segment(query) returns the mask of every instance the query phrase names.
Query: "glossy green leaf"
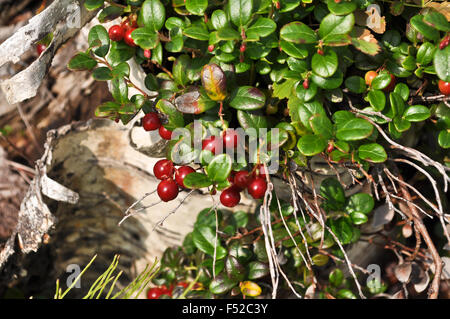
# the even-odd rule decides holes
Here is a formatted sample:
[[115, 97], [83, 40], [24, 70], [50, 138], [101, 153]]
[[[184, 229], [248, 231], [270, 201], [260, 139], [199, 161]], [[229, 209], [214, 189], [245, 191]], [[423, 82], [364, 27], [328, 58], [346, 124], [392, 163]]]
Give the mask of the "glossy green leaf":
[[345, 15], [350, 13], [356, 10], [357, 6], [357, 5], [356, 1], [350, 0], [342, 0], [338, 2], [334, 0], [326, 0], [329, 11], [337, 15]]
[[365, 138], [371, 135], [373, 131], [373, 126], [367, 121], [363, 119], [359, 118], [354, 118], [337, 127], [336, 136], [339, 139], [346, 141], [351, 141], [360, 140]]
[[122, 78], [114, 78], [111, 82], [112, 90], [111, 88], [111, 93], [114, 99], [117, 103], [123, 104], [128, 101], [128, 87], [126, 81]]
[[375, 204], [374, 200], [372, 196], [366, 193], [357, 193], [352, 195], [348, 198], [344, 209], [348, 214], [355, 213], [369, 214], [374, 208]]
[[425, 15], [423, 21], [428, 24], [432, 27], [437, 29], [438, 30], [446, 32], [450, 32], [450, 24], [445, 15], [437, 11], [431, 11]]
[[435, 52], [433, 63], [434, 61], [434, 66], [437, 76], [442, 80], [446, 82], [450, 82], [450, 45], [448, 45], [442, 50], [436, 50], [436, 54]]
[[118, 42], [113, 41], [112, 43], [111, 41], [111, 46], [110, 51], [107, 57], [107, 59], [112, 66], [115, 66], [123, 62], [125, 62], [132, 58], [135, 54], [135, 48], [129, 46], [122, 41]]
[[317, 85], [322, 88], [327, 90], [331, 90], [337, 88], [342, 84], [343, 80], [343, 75], [342, 71], [338, 69], [332, 76], [326, 78], [321, 76], [314, 73], [312, 73], [310, 79]]
[[315, 114], [309, 119], [309, 123], [314, 133], [321, 136], [322, 137], [327, 140], [331, 138], [333, 134], [333, 130], [332, 124], [328, 116], [321, 114]]
[[408, 100], [410, 91], [409, 90], [409, 86], [404, 83], [399, 83], [395, 86], [394, 91], [394, 92], [400, 95], [402, 99], [406, 102]]
[[304, 135], [299, 139], [297, 143], [297, 147], [302, 154], [306, 156], [313, 156], [322, 152], [326, 148], [327, 144], [327, 140], [322, 137], [318, 135]]
[[436, 41], [440, 38], [439, 32], [437, 29], [424, 22], [424, 16], [419, 14], [414, 16], [410, 19], [411, 26], [419, 32], [425, 37], [430, 40]]
[[84, 7], [85, 5], [86, 9], [90, 11], [95, 10], [99, 8], [104, 5], [104, 0], [87, 0], [84, 3]]
[[68, 64], [68, 68], [72, 70], [90, 70], [94, 68], [97, 64], [97, 61], [87, 54], [82, 52], [78, 53], [70, 60]]
[[209, 33], [207, 29], [199, 26], [193, 25], [189, 27], [188, 27], [183, 30], [183, 34], [188, 37], [191, 38], [198, 40], [204, 41], [208, 41], [209, 39]]
[[207, 172], [208, 176], [212, 181], [217, 182], [221, 182], [227, 179], [231, 171], [232, 165], [232, 161], [231, 157], [227, 154], [221, 154], [216, 156], [215, 156], [209, 164], [207, 168]]
[[436, 46], [429, 42], [424, 42], [420, 47], [417, 52], [416, 58], [417, 62], [418, 63], [422, 65], [427, 65], [432, 61], [433, 61], [434, 54], [436, 50]]
[[320, 188], [320, 194], [325, 200], [324, 206], [328, 209], [333, 210], [338, 210], [343, 209], [346, 199], [344, 190], [342, 186], [338, 180], [334, 178], [327, 178], [322, 181]]
[[259, 17], [246, 31], [247, 38], [248, 37], [254, 37], [256, 38], [261, 37], [265, 37], [271, 34], [275, 31], [277, 26], [275, 22], [271, 19], [266, 18], [262, 17]]
[[195, 172], [187, 175], [184, 180], [184, 184], [187, 188], [194, 189], [203, 188], [212, 185], [212, 183], [210, 179], [209, 179], [207, 175], [200, 173]]
[[183, 127], [185, 123], [184, 120], [183, 114], [177, 110], [175, 106], [169, 101], [167, 100], [162, 99], [157, 102], [156, 107], [158, 109], [163, 113], [167, 115], [168, 117], [168, 123], [164, 125], [165, 128], [172, 131], [177, 128], [179, 127]]
[[282, 40], [280, 40], [280, 46], [283, 51], [290, 56], [295, 58], [302, 59], [306, 58], [308, 55], [308, 50], [306, 46], [302, 44], [298, 44]]
[[319, 36], [321, 37], [323, 41], [326, 41], [334, 35], [338, 35], [347, 34], [351, 31], [353, 27], [355, 22], [354, 15], [350, 14], [342, 16], [335, 15], [330, 13], [321, 21], [320, 26], [318, 32]]
[[360, 94], [366, 91], [367, 87], [363, 78], [359, 76], [349, 76], [345, 81], [345, 85], [349, 90], [351, 92], [355, 93]]
[[253, 128], [257, 130], [261, 128], [267, 128], [268, 124], [267, 117], [262, 114], [259, 112], [238, 110], [237, 114], [237, 118], [239, 122], [240, 126], [246, 130], [250, 128]]
[[268, 264], [258, 261], [251, 261], [248, 266], [249, 268], [248, 279], [253, 280], [262, 278], [268, 275], [269, 273], [269, 269]]
[[191, 13], [195, 15], [200, 15], [200, 16], [204, 14], [206, 9], [208, 6], [208, 0], [186, 0], [185, 3], [186, 9]]
[[385, 88], [390, 84], [391, 80], [392, 80], [390, 74], [386, 72], [383, 72], [379, 74], [372, 80], [371, 84], [371, 88], [378, 90], [384, 89]]
[[149, 28], [136, 28], [131, 34], [131, 36], [136, 44], [137, 45], [144, 49], [154, 49], [159, 43], [159, 38], [158, 33]]
[[311, 101], [316, 95], [318, 91], [318, 86], [314, 83], [310, 83], [308, 89], [305, 89], [302, 84], [299, 83], [296, 88], [296, 94], [298, 98], [302, 101], [307, 102]]
[[365, 144], [361, 145], [358, 149], [358, 156], [362, 159], [371, 162], [375, 163], [379, 163], [383, 162], [387, 160], [387, 156], [386, 152], [382, 146], [376, 143], [368, 143], [370, 144]]
[[426, 107], [422, 105], [415, 105], [408, 107], [403, 114], [403, 118], [411, 122], [418, 122], [423, 121], [427, 119], [431, 116], [430, 110]]
[[220, 274], [210, 282], [209, 287], [209, 291], [214, 294], [219, 295], [224, 294], [231, 290], [232, 288], [236, 286], [238, 282], [228, 278], [225, 274]]
[[138, 23], [140, 26], [144, 26], [149, 29], [155, 32], [160, 30], [164, 25], [166, 14], [164, 5], [158, 0], [146, 0], [142, 5], [140, 12], [139, 10]]
[[282, 27], [280, 31], [280, 36], [283, 40], [299, 44], [305, 44], [314, 43], [318, 41], [317, 36], [315, 32], [311, 28], [305, 24], [301, 22], [295, 21], [297, 22], [292, 22]]
[[240, 33], [234, 29], [230, 27], [226, 27], [219, 29], [217, 32], [217, 38], [220, 40], [227, 40], [225, 41], [232, 40], [239, 40], [241, 37]]
[[107, 67], [101, 67], [94, 69], [94, 70], [92, 74], [93, 78], [98, 81], [105, 81], [110, 80], [114, 77], [113, 76], [110, 69]]
[[338, 66], [338, 58], [335, 52], [331, 49], [326, 48], [323, 54], [314, 53], [311, 63], [312, 69], [316, 74], [322, 77], [327, 78], [331, 77], [337, 70]]
[[229, 0], [228, 3], [229, 13], [232, 23], [239, 27], [246, 25], [250, 20], [252, 14], [253, 8], [253, 0]]
[[[225, 248], [221, 246], [219, 240], [217, 240], [217, 244], [215, 246], [216, 240], [216, 235], [215, 230], [211, 227], [202, 225], [198, 225], [200, 226], [195, 227], [193, 233], [192, 233], [194, 245], [200, 250], [206, 254], [212, 256], [214, 255], [215, 247], [216, 246], [216, 259], [219, 260], [224, 258], [228, 254]], [[195, 173], [191, 173], [185, 177], [190, 176]]]
[[235, 281], [241, 281], [245, 279], [246, 274], [246, 270], [244, 266], [239, 262], [237, 258], [231, 255], [229, 255], [226, 259], [225, 264], [225, 268], [228, 278]]
[[252, 110], [259, 109], [263, 107], [265, 103], [265, 95], [258, 89], [254, 87], [248, 86], [242, 86], [235, 89], [231, 95], [229, 105], [234, 108], [240, 110]]
[[215, 30], [219, 30], [229, 25], [226, 14], [223, 10], [216, 10], [212, 13], [211, 18], [211, 22]]
[[88, 41], [90, 48], [94, 48], [94, 52], [97, 56], [104, 57], [106, 56], [109, 50], [110, 46], [110, 41], [108, 33], [106, 29], [101, 25], [96, 25], [90, 29], [88, 36]]
[[334, 286], [334, 287], [338, 287], [342, 284], [344, 279], [344, 275], [342, 271], [338, 268], [337, 268], [330, 272], [329, 276], [329, 280], [330, 284]]

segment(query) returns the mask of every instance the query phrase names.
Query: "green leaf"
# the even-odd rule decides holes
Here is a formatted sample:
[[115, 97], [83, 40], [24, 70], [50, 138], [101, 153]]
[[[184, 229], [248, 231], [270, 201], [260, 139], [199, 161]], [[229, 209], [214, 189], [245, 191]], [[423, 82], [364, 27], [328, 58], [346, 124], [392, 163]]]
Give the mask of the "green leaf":
[[308, 50], [306, 46], [302, 44], [297, 44], [290, 42], [282, 40], [280, 42], [280, 46], [283, 51], [290, 56], [295, 58], [302, 59], [306, 58], [308, 55]]
[[112, 66], [115, 66], [123, 62], [127, 61], [133, 57], [135, 53], [135, 48], [129, 46], [122, 41], [118, 42], [112, 41], [111, 46], [109, 54], [107, 58], [109, 62]]
[[68, 64], [68, 68], [74, 70], [90, 70], [94, 68], [97, 64], [97, 61], [87, 54], [82, 52], [78, 53], [70, 60]]
[[168, 123], [164, 125], [165, 128], [172, 131], [177, 128], [179, 127], [183, 127], [185, 125], [184, 118], [183, 114], [177, 110], [173, 104], [169, 101], [164, 99], [162, 99], [157, 102], [156, 107], [156, 108], [160, 110], [160, 111], [168, 116]]
[[321, 136], [322, 137], [327, 140], [331, 138], [333, 133], [332, 128], [333, 130], [332, 124], [330, 120], [326, 115], [320, 114], [314, 114], [309, 120], [310, 125], [314, 133]]
[[322, 152], [326, 148], [327, 144], [327, 140], [326, 140], [322, 137], [318, 135], [304, 135], [299, 139], [297, 143], [297, 147], [302, 154], [306, 156], [313, 156]]
[[275, 97], [281, 100], [282, 99], [291, 97], [294, 93], [294, 87], [296, 82], [297, 84], [297, 80], [293, 79], [289, 79], [280, 83], [274, 83], [273, 86], [273, 97]]
[[416, 59], [417, 63], [421, 64], [422, 65], [427, 65], [432, 61], [433, 61], [434, 54], [436, 50], [436, 46], [429, 42], [424, 42], [420, 47], [417, 52]]
[[238, 110], [237, 114], [237, 118], [241, 127], [245, 130], [250, 129], [248, 128], [253, 128], [257, 130], [261, 128], [267, 128], [268, 124], [267, 117], [262, 114], [258, 112], [244, 111]]
[[262, 278], [268, 275], [269, 273], [269, 268], [267, 264], [259, 261], [253, 261], [248, 264], [249, 270], [248, 279], [253, 280]]
[[450, 130], [446, 129], [448, 130], [441, 130], [438, 136], [438, 142], [441, 147], [445, 149], [450, 148]]
[[398, 115], [402, 115], [404, 111], [404, 106], [405, 104], [401, 96], [398, 94], [394, 92], [391, 92], [389, 95], [390, 103], [393, 115], [395, 116]]
[[390, 74], [386, 72], [383, 72], [379, 74], [372, 80], [371, 84], [371, 88], [378, 90], [380, 90], [386, 88], [390, 83], [392, 79], [391, 78]]
[[342, 71], [338, 69], [333, 75], [327, 78], [322, 77], [314, 73], [311, 74], [311, 80], [317, 85], [322, 88], [327, 90], [331, 90], [337, 88], [342, 84], [343, 80], [343, 73]]
[[139, 11], [138, 23], [140, 26], [144, 26], [149, 29], [155, 32], [160, 30], [164, 26], [165, 18], [166, 13], [164, 5], [158, 0], [146, 0], [142, 5], [140, 12]]
[[369, 100], [370, 106], [372, 106], [375, 111], [383, 111], [383, 110], [386, 105], [386, 96], [383, 91], [379, 90], [370, 90], [368, 95], [367, 93], [367, 99]]
[[309, 119], [318, 114], [326, 117], [327, 116], [323, 107], [321, 103], [316, 100], [313, 100], [315, 101], [305, 103], [301, 103], [299, 107], [298, 108], [298, 116], [302, 124], [307, 128], [312, 130], [311, 125], [310, 127]]
[[226, 259], [225, 266], [226, 272], [228, 276], [229, 279], [239, 282], [245, 279], [246, 271], [245, 267], [239, 262], [237, 258], [231, 255], [229, 255]]
[[367, 87], [363, 78], [359, 76], [349, 76], [345, 81], [345, 85], [349, 90], [351, 92], [355, 93], [360, 94], [366, 91]]
[[349, 214], [352, 221], [354, 225], [360, 225], [366, 223], [368, 220], [367, 214], [366, 216], [365, 214], [358, 212], [353, 212]]
[[200, 16], [204, 14], [206, 9], [208, 6], [208, 0], [186, 0], [185, 3], [186, 9], [191, 13], [195, 15], [199, 15]]
[[316, 43], [318, 39], [316, 34], [310, 27], [305, 24], [301, 22], [296, 21], [285, 25], [281, 28], [280, 32], [280, 36], [283, 40], [299, 44], [309, 44]]
[[352, 14], [338, 16], [330, 13], [321, 21], [318, 33], [322, 40], [326, 41], [334, 35], [338, 35], [347, 34], [351, 31], [353, 27], [355, 22], [354, 15]]
[[207, 168], [207, 172], [208, 176], [212, 181], [217, 182], [221, 182], [226, 180], [229, 175], [231, 171], [232, 165], [232, 161], [231, 157], [227, 154], [222, 154], [215, 156], [209, 164]]
[[383, 147], [380, 145], [376, 143], [371, 143], [369, 144], [365, 144], [360, 146], [358, 150], [358, 156], [362, 159], [371, 162], [375, 163], [379, 163], [383, 162], [387, 160], [387, 155]]
[[351, 13], [356, 10], [357, 6], [356, 2], [352, 0], [348, 1], [346, 0], [342, 0], [338, 3], [337, 4], [335, 0], [327, 0], [327, 4], [329, 11], [337, 15], [345, 15]]
[[373, 56], [377, 54], [381, 49], [378, 43], [377, 43], [366, 41], [362, 39], [356, 38], [352, 38], [351, 41], [353, 46], [360, 51], [366, 54]]
[[84, 3], [84, 7], [85, 5], [86, 9], [90, 11], [95, 10], [99, 8], [104, 5], [104, 0], [87, 0]]
[[450, 45], [448, 45], [442, 50], [436, 50], [433, 61], [437, 76], [442, 80], [446, 82], [450, 82]]
[[330, 177], [323, 180], [320, 186], [320, 194], [325, 200], [324, 206], [328, 209], [333, 210], [340, 210], [344, 207], [346, 199], [344, 190], [342, 186], [338, 180]]
[[329, 257], [325, 255], [321, 254], [317, 254], [313, 256], [312, 255], [312, 259], [313, 265], [314, 265], [319, 267], [324, 266], [328, 263], [329, 259]]
[[275, 31], [277, 26], [275, 22], [271, 19], [266, 18], [262, 17], [259, 17], [246, 31], [247, 38], [248, 37], [253, 37], [257, 38], [261, 37], [265, 37], [271, 34]]
[[98, 16], [98, 19], [100, 23], [104, 23], [115, 19], [121, 15], [123, 14], [123, 8], [121, 8], [113, 6], [108, 6], [101, 11]]
[[108, 33], [106, 29], [101, 25], [97, 25], [93, 27], [92, 27], [90, 31], [89, 30], [88, 40], [89, 46], [94, 49], [95, 47], [94, 52], [97, 56], [104, 57], [106, 56], [109, 50], [110, 46], [110, 41]]
[[335, 52], [331, 49], [325, 47], [323, 55], [316, 53], [313, 55], [311, 63], [312, 69], [316, 74], [322, 77], [327, 78], [331, 77], [337, 70], [338, 66], [338, 58]]
[[211, 22], [215, 30], [219, 30], [227, 26], [228, 26], [228, 20], [226, 14], [223, 10], [216, 10], [212, 13], [211, 18]]
[[124, 79], [125, 78], [121, 78], [117, 77], [112, 80], [111, 83], [112, 86], [111, 93], [114, 99], [117, 103], [123, 104], [127, 102], [128, 100], [128, 87]]
[[316, 95], [318, 91], [318, 86], [314, 83], [310, 83], [308, 89], [305, 89], [302, 84], [299, 83], [296, 88], [296, 94], [298, 98], [302, 101], [307, 102], [311, 101]]
[[344, 209], [348, 214], [355, 213], [369, 214], [374, 208], [375, 203], [373, 197], [370, 195], [366, 193], [358, 193], [354, 194], [348, 198]]
[[121, 105], [117, 103], [109, 101], [110, 102], [106, 102], [99, 106], [97, 108], [95, 111], [95, 116], [98, 117], [108, 117], [112, 115], [116, 115]]
[[404, 83], [399, 83], [395, 86], [394, 91], [395, 93], [400, 95], [402, 99], [406, 102], [408, 100], [409, 94], [410, 93], [408, 85], [407, 85]]
[[104, 81], [111, 80], [113, 77], [111, 71], [108, 67], [99, 67], [94, 70], [92, 74], [93, 78], [98, 81]]
[[415, 15], [410, 19], [410, 23], [412, 27], [422, 34], [425, 37], [430, 40], [434, 41], [438, 41], [440, 36], [439, 31], [433, 27], [423, 21], [424, 17], [423, 15]]
[[165, 22], [165, 27], [170, 31], [173, 29], [177, 28], [182, 29], [185, 27], [185, 22], [181, 19], [177, 17], [169, 17]]
[[239, 27], [242, 26], [246, 25], [250, 20], [252, 14], [253, 8], [253, 0], [229, 0], [228, 3], [228, 7], [231, 20], [235, 25]]
[[342, 289], [338, 291], [337, 296], [338, 299], [357, 299], [357, 298], [350, 290], [346, 289]]
[[342, 271], [338, 268], [337, 268], [330, 272], [329, 277], [329, 281], [332, 286], [337, 287], [338, 287], [342, 284], [344, 279], [344, 275]]
[[[216, 241], [216, 235], [215, 230], [211, 227], [203, 225], [198, 225], [200, 226], [195, 227], [193, 233], [192, 232], [194, 245], [200, 250], [206, 254], [212, 256], [214, 255], [214, 249]], [[222, 259], [226, 257], [227, 253], [226, 249], [220, 245], [219, 237], [218, 237], [216, 248], [216, 259], [218, 260]], [[188, 174], [186, 177], [191, 175], [195, 173]]]
[[231, 95], [229, 105], [234, 108], [240, 110], [254, 110], [262, 108], [264, 106], [266, 97], [260, 90], [254, 87], [248, 86], [242, 86], [235, 89]]
[[239, 40], [241, 37], [240, 33], [234, 29], [230, 27], [226, 27], [222, 28], [217, 31], [217, 35], [218, 39], [227, 41], [230, 40]]
[[137, 45], [144, 49], [154, 49], [159, 43], [159, 38], [158, 33], [149, 28], [138, 28], [134, 30], [131, 34], [131, 36], [136, 44]]
[[431, 116], [430, 110], [426, 107], [422, 105], [414, 105], [409, 107], [408, 107], [403, 114], [403, 118], [408, 121], [413, 122], [418, 122], [423, 121], [427, 119]]
[[207, 175], [200, 173], [194, 172], [187, 175], [184, 180], [184, 184], [187, 188], [194, 189], [203, 188], [212, 185], [211, 181]]
[[208, 41], [209, 39], [209, 34], [208, 30], [204, 28], [199, 26], [194, 25], [184, 29], [183, 32], [184, 35], [190, 38], [197, 39], [195, 40]]
[[423, 21], [425, 22], [434, 28], [438, 30], [446, 32], [450, 32], [450, 24], [447, 20], [446, 16], [445, 16], [441, 13], [437, 11], [430, 11], [432, 12], [426, 14], [424, 17]]
[[209, 290], [212, 294], [219, 295], [224, 294], [229, 291], [234, 287], [236, 286], [238, 282], [237, 281], [233, 281], [223, 274], [220, 274], [210, 282], [209, 286]]
[[354, 118], [337, 127], [336, 136], [339, 139], [346, 141], [351, 141], [360, 140], [365, 138], [371, 135], [373, 131], [373, 126], [367, 121], [363, 119], [359, 118]]
[[190, 64], [191, 60], [189, 56], [185, 54], [184, 54], [180, 56], [179, 56], [173, 65], [172, 70], [175, 82], [176, 82], [181, 85], [184, 86], [188, 83], [189, 79], [188, 79], [186, 70], [187, 70]]

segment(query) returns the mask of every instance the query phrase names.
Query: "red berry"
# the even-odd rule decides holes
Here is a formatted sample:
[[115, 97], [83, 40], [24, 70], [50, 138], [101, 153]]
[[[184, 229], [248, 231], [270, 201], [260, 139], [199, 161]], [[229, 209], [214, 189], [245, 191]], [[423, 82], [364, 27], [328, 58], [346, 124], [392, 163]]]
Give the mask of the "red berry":
[[233, 207], [237, 205], [240, 201], [241, 197], [238, 189], [232, 186], [222, 191], [221, 195], [220, 196], [220, 200], [223, 205], [227, 207]]
[[144, 52], [144, 56], [148, 59], [152, 58], [151, 57], [151, 50], [147, 49], [145, 49]]
[[173, 286], [172, 284], [168, 289], [165, 285], [161, 285], [163, 286], [160, 286], [161, 291], [161, 295], [165, 295], [172, 296]]
[[164, 180], [163, 180], [159, 183], [157, 188], [157, 192], [161, 200], [165, 202], [171, 201], [177, 197], [179, 191], [177, 183], [174, 180], [170, 179], [166, 179]]
[[46, 50], [46, 48], [47, 48], [45, 44], [37, 44], [36, 48], [38, 55], [41, 55], [42, 52]]
[[307, 79], [305, 79], [303, 83], [304, 90], [305, 88], [307, 90], [309, 87], [309, 80]]
[[211, 136], [202, 141], [202, 150], [208, 150], [215, 154], [217, 150], [216, 149], [218, 142], [217, 144], [216, 136]]
[[447, 35], [440, 43], [439, 45], [439, 49], [442, 50], [446, 47], [447, 47], [450, 41], [450, 39]]
[[236, 148], [239, 142], [239, 136], [237, 132], [235, 130], [231, 129], [228, 129], [224, 132], [223, 137], [223, 144], [225, 148], [233, 149]]
[[124, 36], [124, 40], [127, 45], [131, 47], [135, 47], [136, 45], [133, 38], [132, 38], [131, 34], [135, 29], [136, 28], [131, 28], [126, 31]]
[[157, 113], [155, 112], [150, 112], [143, 117], [142, 121], [142, 125], [145, 131], [152, 131], [160, 128], [161, 124], [160, 120]]
[[320, 55], [324, 55], [324, 51], [323, 50], [319, 48], [317, 51], [318, 54]]
[[172, 178], [175, 169], [172, 161], [165, 159], [161, 159], [155, 163], [153, 170], [155, 177], [161, 180]]
[[445, 95], [450, 95], [450, 82], [446, 82], [442, 80], [439, 80], [438, 82], [438, 86], [441, 93]]
[[234, 179], [236, 172], [237, 171], [232, 170], [227, 178], [228, 182], [230, 182], [232, 184], [234, 183]]
[[249, 172], [245, 170], [241, 170], [236, 173], [234, 177], [234, 184], [235, 186], [241, 188], [239, 189], [243, 189], [247, 188], [251, 180]]
[[132, 22], [130, 19], [128, 19], [124, 20], [121, 24], [121, 25], [125, 32], [126, 31], [133, 28], [133, 29], [137, 28], [137, 22], [135, 21]]
[[214, 51], [215, 47], [212, 43], [211, 45], [208, 46], [208, 51], [212, 53]]
[[162, 289], [158, 287], [153, 287], [155, 288], [150, 288], [147, 292], [147, 299], [158, 299], [162, 294]]
[[325, 150], [329, 153], [330, 153], [332, 152], [334, 148], [334, 144], [331, 142], [330, 142], [327, 147], [327, 150]]
[[370, 70], [372, 71], [368, 71], [365, 75], [365, 81], [366, 85], [370, 86], [373, 80], [378, 74], [376, 71]]
[[186, 186], [184, 184], [184, 178], [189, 174], [195, 172], [195, 171], [192, 167], [188, 166], [182, 166], [175, 170], [175, 179], [177, 183], [180, 187], [186, 188]]
[[240, 47], [240, 52], [243, 53], [246, 51], [246, 44], [244, 43], [242, 43]]
[[276, 1], [275, 4], [276, 9], [279, 10], [281, 7], [280, 2], [278, 1]]
[[114, 26], [110, 27], [109, 32], [108, 30], [109, 38], [113, 41], [119, 41], [123, 40], [125, 34], [125, 30], [122, 26], [118, 25], [112, 25]]
[[257, 165], [257, 167], [254, 171], [252, 175], [253, 178], [260, 177], [264, 178], [265, 179], [267, 174], [267, 170], [263, 167], [265, 166], [263, 165], [259, 164], [261, 165]]
[[396, 79], [394, 75], [392, 74], [390, 74], [391, 80], [388, 86], [383, 89], [383, 91], [388, 92], [390, 92], [394, 90], [396, 83]]
[[167, 140], [171, 140], [172, 136], [172, 131], [171, 131], [167, 129], [162, 125], [161, 125], [159, 129], [159, 134], [163, 139]]
[[261, 177], [255, 177], [250, 183], [248, 187], [248, 191], [251, 196], [255, 199], [259, 199], [263, 197], [264, 196], [267, 189], [267, 183], [265, 179]]

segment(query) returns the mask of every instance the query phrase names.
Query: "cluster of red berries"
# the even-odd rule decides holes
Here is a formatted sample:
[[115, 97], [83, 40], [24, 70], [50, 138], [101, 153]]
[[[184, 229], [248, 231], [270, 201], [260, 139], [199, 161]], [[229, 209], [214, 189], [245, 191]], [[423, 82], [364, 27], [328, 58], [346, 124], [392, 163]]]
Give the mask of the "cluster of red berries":
[[[109, 38], [113, 41], [117, 42], [123, 40], [128, 46], [133, 47], [137, 47], [131, 35], [133, 31], [137, 28], [136, 22], [132, 22], [128, 19], [123, 21], [120, 25], [114, 25], [108, 30]], [[144, 56], [149, 59], [151, 56], [151, 50], [146, 49], [144, 52]]]
[[177, 197], [179, 192], [179, 187], [186, 188], [184, 184], [184, 180], [187, 175], [191, 173], [195, 172], [195, 170], [188, 166], [182, 166], [176, 169], [172, 161], [166, 159], [162, 159], [155, 163], [153, 170], [155, 177], [161, 181], [158, 185], [157, 189], [158, 197], [165, 202], [171, 201]]
[[171, 131], [167, 129], [162, 125], [158, 115], [156, 112], [152, 112], [145, 114], [145, 115], [142, 120], [142, 125], [144, 129], [144, 130], [149, 131], [159, 130], [159, 134], [162, 138], [167, 140], [171, 140], [172, 136], [172, 131]]
[[233, 171], [230, 175], [228, 179], [231, 184], [231, 186], [222, 191], [220, 196], [220, 200], [223, 205], [227, 207], [233, 207], [237, 205], [240, 201], [240, 192], [246, 189], [251, 196], [255, 199], [259, 199], [263, 197], [267, 189], [266, 175], [264, 170], [264, 166], [258, 165], [253, 173], [243, 170], [236, 172]]

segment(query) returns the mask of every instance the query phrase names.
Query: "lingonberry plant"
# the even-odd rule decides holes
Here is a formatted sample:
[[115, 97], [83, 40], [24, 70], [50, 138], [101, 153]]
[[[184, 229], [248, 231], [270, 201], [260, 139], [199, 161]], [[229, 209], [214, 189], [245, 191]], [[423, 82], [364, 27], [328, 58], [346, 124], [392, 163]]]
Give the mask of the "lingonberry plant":
[[[435, 6], [427, 7], [405, 1], [347, 0], [237, 0], [219, 1], [197, 0], [139, 0], [117, 1], [87, 0], [84, 5], [90, 10], [102, 8], [98, 16], [100, 23], [116, 22], [108, 30], [101, 24], [93, 27], [89, 34], [89, 49], [74, 56], [67, 67], [74, 70], [91, 70], [96, 80], [109, 82], [113, 100], [99, 106], [95, 115], [127, 123], [139, 114], [146, 114], [135, 124], [147, 131], [159, 130], [161, 138], [167, 140], [167, 157], [155, 164], [154, 175], [161, 180], [157, 192], [163, 202], [174, 200], [182, 189], [205, 189], [212, 195], [220, 192], [220, 203], [226, 207], [236, 207], [245, 193], [261, 203], [255, 214], [218, 209], [217, 204], [199, 214], [192, 233], [187, 236], [182, 246], [166, 250], [162, 259], [162, 271], [153, 283], [171, 288], [178, 282], [189, 282], [181, 294], [189, 297], [281, 295], [312, 296], [327, 298], [349, 298], [381, 294], [388, 288], [380, 278], [367, 281], [367, 286], [359, 283], [368, 272], [352, 264], [345, 249], [353, 243], [370, 240], [377, 236], [387, 241], [386, 245], [415, 265], [424, 273], [432, 275], [428, 296], [437, 297], [442, 269], [442, 246], [449, 241], [445, 194], [449, 180], [450, 115], [449, 106], [450, 58], [448, 13]], [[361, 239], [361, 225], [367, 225], [376, 206], [383, 225], [365, 239]], [[436, 216], [444, 241], [435, 242], [421, 219]], [[430, 182], [435, 204], [412, 184], [424, 176]], [[152, 288], [148, 298], [175, 297], [175, 292]], [[137, 83], [131, 75], [130, 64], [145, 74], [145, 81]], [[409, 246], [406, 225], [414, 228], [416, 244]], [[401, 241], [394, 243], [384, 229], [397, 230], [393, 237]], [[411, 273], [398, 280], [405, 285], [410, 284]], [[320, 178], [325, 166], [333, 177]], [[349, 267], [349, 278], [344, 278], [342, 266]], [[287, 199], [276, 196], [283, 191], [291, 196]], [[320, 169], [314, 166], [318, 160], [325, 165]], [[415, 284], [416, 292], [425, 291]], [[317, 275], [323, 272], [330, 273], [325, 277]], [[342, 180], [345, 174], [351, 181]], [[330, 272], [333, 262], [337, 267]]]

